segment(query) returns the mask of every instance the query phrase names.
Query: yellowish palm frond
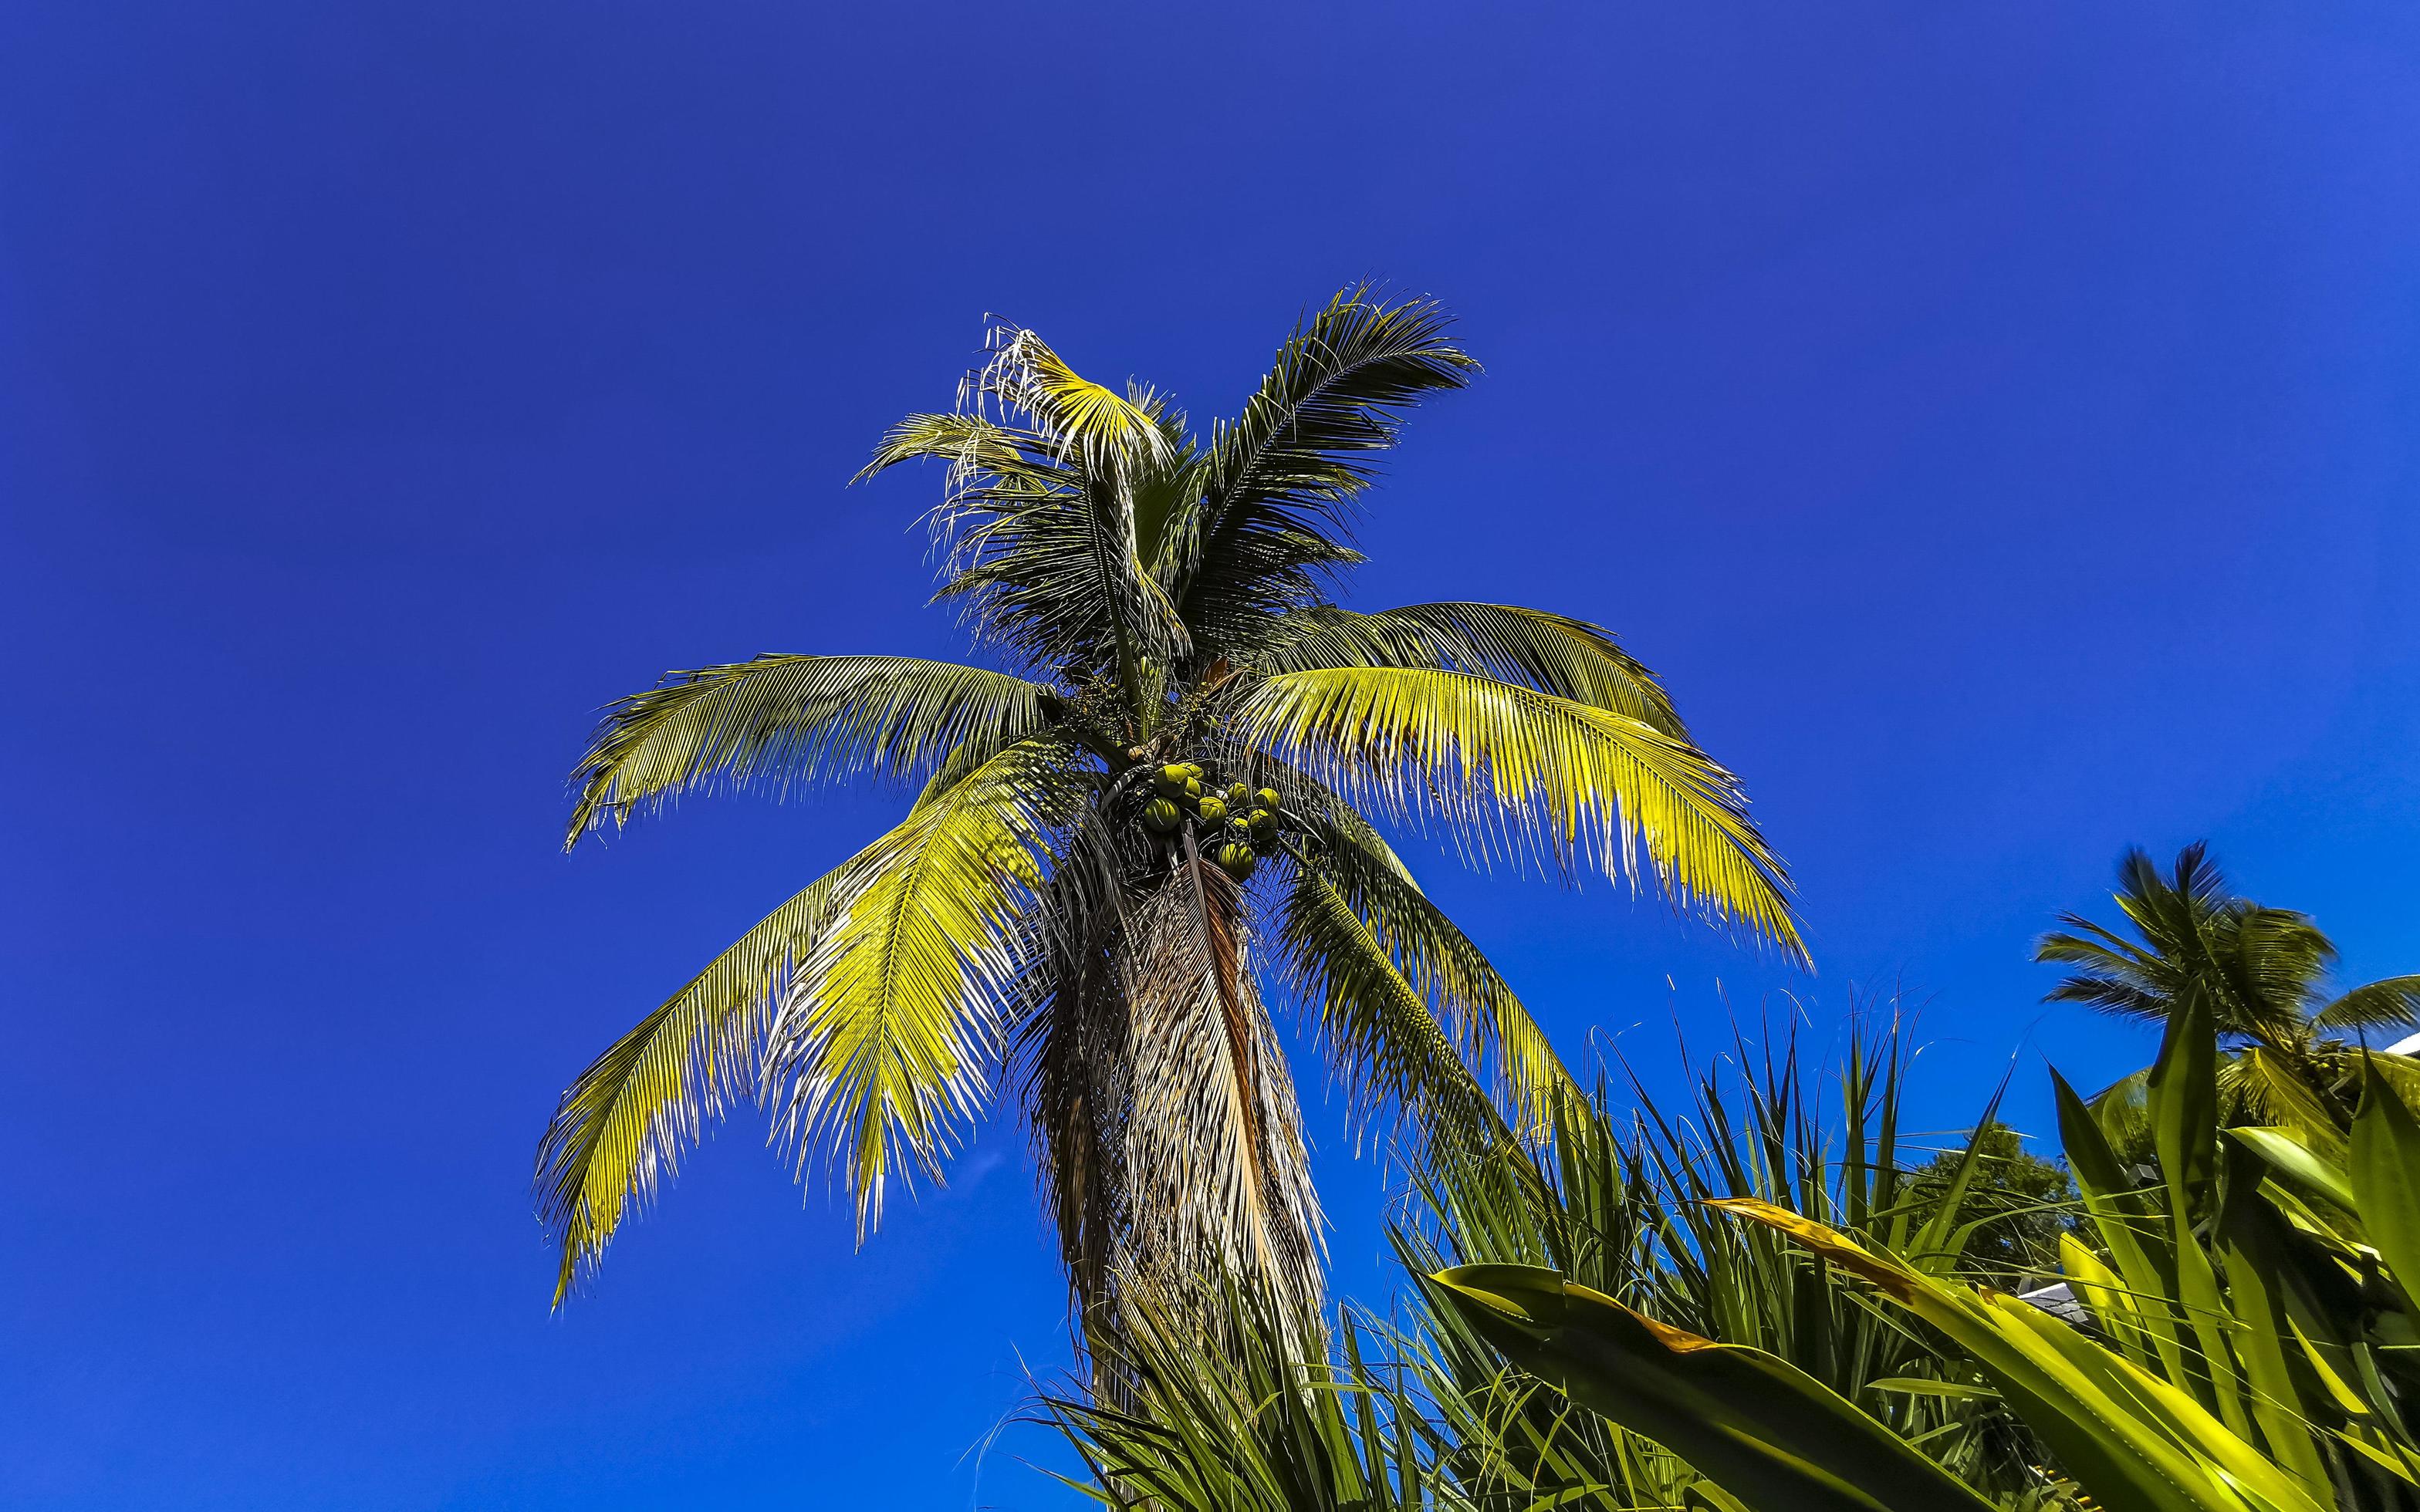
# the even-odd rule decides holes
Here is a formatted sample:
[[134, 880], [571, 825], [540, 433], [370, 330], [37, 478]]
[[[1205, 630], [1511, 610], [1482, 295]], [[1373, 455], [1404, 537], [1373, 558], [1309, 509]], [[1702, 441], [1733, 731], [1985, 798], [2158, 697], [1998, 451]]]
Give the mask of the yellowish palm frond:
[[1032, 417], [1038, 430], [1051, 440], [1062, 456], [1079, 456], [1096, 465], [1114, 459], [1156, 458], [1166, 450], [1166, 437], [1159, 424], [1156, 402], [1147, 393], [1133, 398], [1080, 376], [1035, 332], [1001, 326], [993, 333], [994, 357], [970, 383], [970, 390]]
[[1048, 838], [1081, 800], [1086, 781], [1058, 740], [1036, 740], [1011, 747], [940, 791], [925, 795], [907, 820], [846, 867], [838, 913], [812, 971], [800, 974], [783, 997], [769, 1033], [766, 1083], [785, 1088], [778, 1132], [803, 1165], [821, 1151], [842, 1164], [858, 1206], [861, 1237], [879, 1220], [887, 1182], [915, 1165], [931, 1175], [989, 1095], [1003, 1013], [1017, 998], [1035, 941], [1027, 912], [1047, 860]]
[[1043, 728], [1045, 688], [1029, 681], [989, 670], [912, 657], [782, 655], [682, 673], [610, 707], [570, 779], [579, 793], [566, 843], [570, 846], [585, 831], [681, 794], [719, 786], [765, 789], [780, 797], [793, 785], [863, 772], [900, 779], [924, 773], [962, 746], [995, 751]]
[[1518, 606], [1447, 600], [1363, 613], [1323, 604], [1283, 616], [1270, 633], [1268, 648], [1253, 656], [1254, 666], [1268, 672], [1360, 666], [1458, 670], [1518, 684], [1636, 718], [1668, 734], [1685, 739], [1688, 733], [1656, 676], [1627, 652], [1604, 627], [1572, 617]]
[[562, 1098], [538, 1150], [535, 1183], [540, 1218], [561, 1247], [555, 1302], [559, 1305], [582, 1270], [594, 1267], [621, 1224], [675, 1173], [681, 1153], [698, 1140], [703, 1125], [754, 1090], [771, 1001], [811, 962], [836, 915], [839, 884], [850, 871], [846, 864], [806, 887], [748, 932], [584, 1071]]
[[1235, 729], [1249, 743], [1310, 771], [1359, 804], [1410, 822], [1442, 821], [1481, 857], [1495, 854], [1548, 859], [1569, 875], [1579, 866], [1635, 879], [1639, 853], [1671, 899], [1766, 939], [1802, 962], [1806, 953], [1789, 903], [1787, 872], [1748, 817], [1736, 779], [1695, 747], [1629, 717], [1471, 673], [1435, 670], [1346, 668], [1283, 673], [1265, 680], [1236, 711]]

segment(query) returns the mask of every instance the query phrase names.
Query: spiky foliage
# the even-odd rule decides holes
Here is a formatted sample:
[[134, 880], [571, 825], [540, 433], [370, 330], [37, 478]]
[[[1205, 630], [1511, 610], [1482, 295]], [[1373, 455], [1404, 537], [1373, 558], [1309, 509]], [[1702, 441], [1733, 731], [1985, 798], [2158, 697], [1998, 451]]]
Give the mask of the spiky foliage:
[[[2202, 842], [2187, 845], [2164, 875], [2145, 851], [2132, 848], [2120, 861], [2114, 901], [2134, 938], [2071, 912], [2037, 946], [2036, 960], [2074, 969], [2047, 995], [2047, 1000], [2080, 1003], [2116, 1015], [2164, 1025], [2196, 993], [2208, 1006], [2223, 1045], [2234, 1052], [2221, 1068], [2221, 1087], [2255, 1122], [2288, 1122], [2297, 1102], [2313, 1092], [2335, 1122], [2348, 1119], [2358, 1093], [2360, 1065], [2353, 1041], [2369, 1030], [2397, 1038], [2420, 1019], [2420, 975], [2393, 977], [2335, 993], [2327, 983], [2338, 949], [2306, 914], [2263, 905], [2236, 894]], [[2100, 1102], [2104, 1119], [2118, 1134], [2144, 1130], [2142, 1072], [2111, 1088]]]
[[1079, 1388], [1040, 1395], [1032, 1418], [1063, 1432], [1084, 1463], [1090, 1480], [1060, 1479], [1107, 1507], [1150, 1507], [1164, 1512], [1480, 1512], [1437, 1468], [1446, 1439], [1415, 1387], [1417, 1373], [1367, 1353], [1370, 1330], [1348, 1313], [1339, 1320], [1333, 1359], [1311, 1359], [1287, 1345], [1288, 1330], [1246, 1293], [1226, 1297], [1233, 1349], [1202, 1349], [1191, 1307], [1171, 1306], [1140, 1292], [1122, 1303], [1123, 1326], [1104, 1351], [1132, 1386], [1118, 1405]]
[[1971, 1486], [2019, 1500], [2043, 1489], [2031, 1441], [1987, 1395], [1965, 1389], [1963, 1365], [1927, 1335], [1870, 1308], [1785, 1242], [1728, 1221], [1712, 1204], [1743, 1196], [1771, 1203], [1916, 1257], [1931, 1274], [1973, 1270], [1971, 1206], [1997, 1214], [2030, 1208], [1972, 1137], [1927, 1150], [1901, 1124], [1906, 1038], [1897, 1018], [1860, 1020], [1832, 1064], [1807, 1058], [1787, 1030], [1759, 1046], [1735, 1039], [1729, 1057], [1690, 1072], [1689, 1094], [1677, 1104], [1628, 1072], [1624, 1097], [1605, 1088], [1562, 1108], [1551, 1147], [1528, 1151], [1500, 1143], [1481, 1161], [1433, 1160], [1422, 1180], [1417, 1221], [1396, 1236], [1398, 1254], [1419, 1285], [1412, 1356], [1460, 1448], [1448, 1460], [1476, 1499], [1492, 1505], [1605, 1509], [1698, 1504], [1702, 1475], [1666, 1446], [1576, 1406], [1563, 1391], [1507, 1365], [1496, 1347], [1424, 1277], [1450, 1265], [1544, 1266], [1686, 1337], [1757, 1350], [1860, 1409]]
[[909, 416], [888, 434], [867, 472], [925, 458], [944, 465], [943, 496], [930, 516], [943, 564], [939, 600], [955, 607], [992, 669], [881, 656], [773, 656], [680, 675], [613, 707], [576, 772], [572, 837], [690, 793], [740, 787], [775, 795], [859, 774], [925, 786], [902, 825], [775, 913], [579, 1078], [540, 1149], [539, 1199], [570, 1284], [715, 1114], [752, 1094], [802, 1164], [834, 1160], [872, 1226], [892, 1180], [932, 1174], [975, 1116], [1005, 1088], [1020, 1099], [1076, 1300], [1089, 1319], [1114, 1327], [1129, 1290], [1245, 1286], [1294, 1319], [1316, 1317], [1322, 1234], [1276, 1002], [1295, 1000], [1366, 1117], [1400, 1118], [1412, 1145], [1475, 1151], [1508, 1127], [1543, 1131], [1571, 1094], [1554, 1051], [1483, 955], [1424, 895], [1373, 822], [1450, 841], [1462, 854], [1650, 882], [1709, 917], [1799, 953], [1781, 866], [1747, 818], [1738, 784], [1693, 744], [1656, 679], [1597, 625], [1529, 609], [1460, 602], [1352, 614], [1327, 601], [1335, 575], [1358, 560], [1345, 530], [1405, 411], [1474, 373], [1436, 304], [1350, 289], [1301, 321], [1239, 416], [1197, 439], [1162, 395], [1091, 382], [1031, 331], [1000, 327], [951, 412]]

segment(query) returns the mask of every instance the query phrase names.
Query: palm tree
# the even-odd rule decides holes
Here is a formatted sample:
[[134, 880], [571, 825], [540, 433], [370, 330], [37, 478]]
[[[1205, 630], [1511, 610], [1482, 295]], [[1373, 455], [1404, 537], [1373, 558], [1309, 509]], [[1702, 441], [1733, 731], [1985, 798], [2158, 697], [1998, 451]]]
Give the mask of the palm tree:
[[1474, 374], [1436, 304], [1353, 288], [1296, 326], [1240, 416], [1198, 438], [1161, 394], [1087, 381], [1031, 331], [998, 326], [952, 412], [912, 415], [891, 430], [865, 473], [924, 458], [946, 464], [946, 492], [930, 517], [943, 559], [941, 588], [993, 668], [880, 656], [774, 656], [677, 674], [611, 707], [577, 768], [569, 840], [696, 790], [790, 791], [857, 774], [923, 784], [904, 821], [772, 912], [591, 1065], [566, 1092], [537, 1153], [537, 1203], [561, 1247], [557, 1302], [714, 1117], [753, 1096], [801, 1168], [821, 1158], [845, 1166], [862, 1236], [878, 1220], [889, 1185], [939, 1166], [998, 1090], [1019, 1097], [1080, 1317], [1100, 1317], [1137, 1279], [1243, 1278], [1308, 1315], [1320, 1293], [1321, 1233], [1295, 1098], [1268, 995], [1297, 998], [1360, 1114], [1386, 1111], [1428, 1141], [1491, 1138], [1501, 1097], [1524, 1127], [1542, 1127], [1569, 1080], [1544, 1038], [1483, 955], [1423, 894], [1376, 825], [1443, 837], [1463, 859], [1653, 880], [1675, 903], [1801, 957], [1783, 868], [1747, 817], [1737, 782], [1695, 745], [1655, 678], [1597, 625], [1537, 609], [1452, 601], [1359, 614], [1334, 606], [1327, 589], [1354, 563], [1347, 519], [1405, 409]]
[[[2339, 954], [2333, 941], [2304, 913], [2264, 906], [2235, 894], [2201, 841], [2185, 846], [2165, 876], [2142, 849], [2130, 849], [2120, 862], [2115, 902], [2137, 937], [2134, 941], [2077, 914], [2061, 914], [2063, 929], [2041, 937], [2035, 960], [2078, 968], [2048, 993], [2046, 1001], [2073, 1002], [2163, 1026], [2197, 992], [2209, 1004], [2223, 1044], [2234, 1052], [2221, 1082], [2257, 1112], [2278, 1115], [2298, 1086], [2314, 1088], [2333, 1106], [2334, 1121], [2349, 1125], [2359, 1083], [2357, 1060], [2346, 1037], [2372, 1029], [2405, 1028], [2420, 1014], [2420, 976], [2396, 976], [2332, 995], [2325, 981]], [[2140, 1101], [2140, 1072], [2110, 1089], [2120, 1104]]]

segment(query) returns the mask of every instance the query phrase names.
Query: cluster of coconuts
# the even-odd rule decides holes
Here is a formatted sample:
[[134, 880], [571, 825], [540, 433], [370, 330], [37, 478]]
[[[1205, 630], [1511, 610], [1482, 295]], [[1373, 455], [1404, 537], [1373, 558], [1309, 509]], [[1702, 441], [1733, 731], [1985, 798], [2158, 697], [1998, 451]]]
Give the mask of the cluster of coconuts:
[[1198, 764], [1183, 763], [1161, 766], [1152, 779], [1156, 795], [1141, 808], [1142, 824], [1156, 835], [1173, 836], [1192, 816], [1203, 844], [1217, 864], [1239, 884], [1249, 877], [1262, 855], [1275, 849], [1279, 839], [1279, 793], [1266, 787], [1255, 793], [1237, 780], [1219, 793], [1204, 789], [1202, 769]]

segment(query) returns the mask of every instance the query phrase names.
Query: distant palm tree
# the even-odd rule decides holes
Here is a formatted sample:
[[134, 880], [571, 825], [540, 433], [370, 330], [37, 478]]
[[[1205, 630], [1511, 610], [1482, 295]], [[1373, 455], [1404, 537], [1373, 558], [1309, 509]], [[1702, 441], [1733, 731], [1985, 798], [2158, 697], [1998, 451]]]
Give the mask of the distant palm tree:
[[[2326, 984], [2338, 949], [2308, 916], [2237, 897], [2201, 841], [2184, 847], [2166, 876], [2141, 849], [2131, 849], [2120, 861], [2115, 902], [2138, 938], [2134, 941], [2077, 914], [2062, 914], [2063, 929], [2041, 937], [2036, 961], [2079, 968], [2047, 994], [2046, 1001], [2078, 1002], [2122, 1016], [2164, 1024], [2192, 992], [2205, 995], [2223, 1041], [2237, 1053], [2224, 1081], [2259, 1108], [2268, 1108], [2281, 1087], [2267, 1070], [2275, 1064], [2343, 1105], [2336, 1111], [2348, 1119], [2358, 1079], [2346, 1037], [2375, 1029], [2408, 1028], [2420, 1012], [2420, 976], [2391, 977], [2334, 995]], [[2139, 1073], [2112, 1090], [2127, 1100], [2138, 1094]]]
[[537, 1155], [538, 1205], [562, 1247], [557, 1300], [714, 1116], [752, 1095], [802, 1167], [821, 1156], [845, 1165], [863, 1231], [878, 1219], [887, 1182], [939, 1165], [1003, 1082], [1020, 1096], [1077, 1304], [1088, 1317], [1137, 1276], [1239, 1276], [1302, 1308], [1318, 1297], [1321, 1240], [1295, 1094], [1262, 980], [1299, 997], [1360, 1110], [1393, 1109], [1427, 1139], [1485, 1138], [1502, 1092], [1523, 1120], [1544, 1119], [1567, 1080], [1549, 1045], [1487, 961], [1419, 888], [1372, 821], [1448, 837], [1463, 856], [1632, 876], [1639, 860], [1674, 900], [1799, 955], [1783, 868], [1747, 818], [1736, 782], [1695, 746], [1655, 679], [1596, 625], [1535, 609], [1455, 601], [1357, 614], [1330, 604], [1326, 585], [1359, 558], [1343, 531], [1402, 411], [1474, 373], [1437, 306], [1353, 289], [1298, 325], [1239, 417], [1196, 439], [1160, 394], [1090, 383], [1030, 331], [999, 327], [953, 412], [911, 416], [893, 428], [866, 472], [923, 457], [946, 463], [947, 492], [931, 518], [945, 559], [939, 598], [958, 605], [979, 648], [1010, 671], [891, 656], [775, 656], [678, 674], [612, 707], [577, 769], [570, 839], [694, 790], [789, 791], [859, 773], [923, 784], [905, 821], [767, 917], [590, 1067], [566, 1093]]

